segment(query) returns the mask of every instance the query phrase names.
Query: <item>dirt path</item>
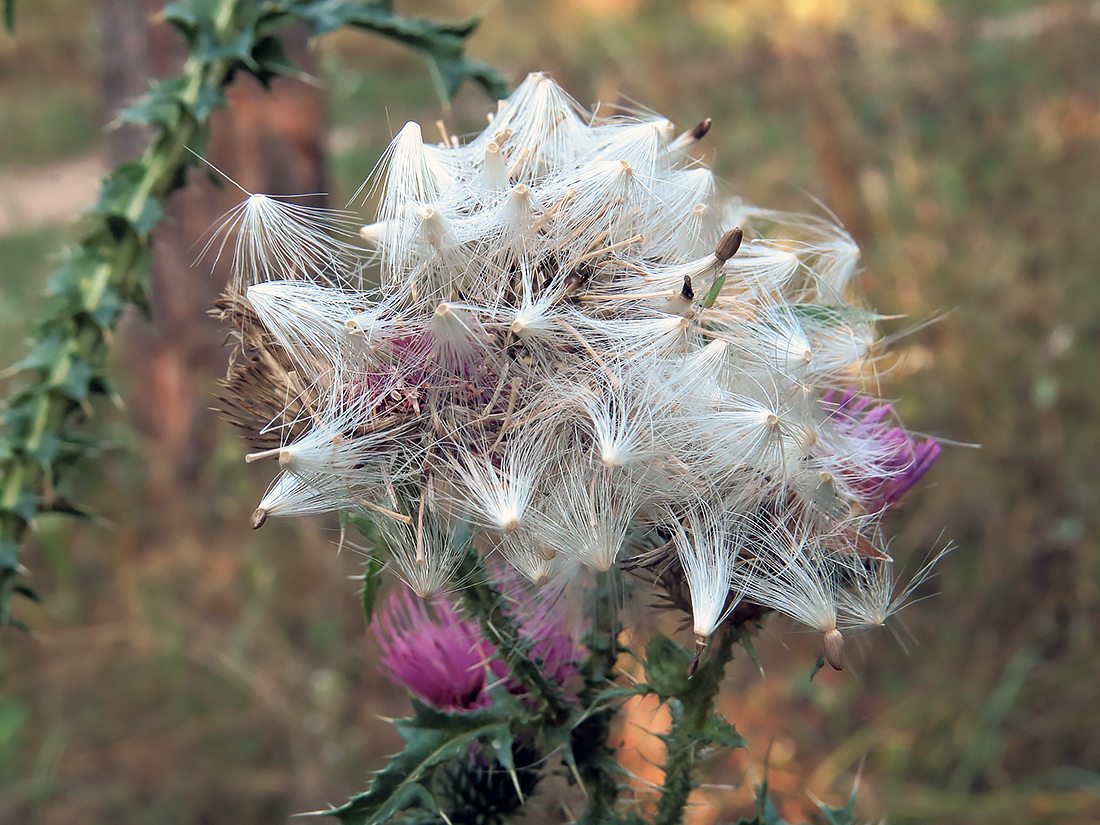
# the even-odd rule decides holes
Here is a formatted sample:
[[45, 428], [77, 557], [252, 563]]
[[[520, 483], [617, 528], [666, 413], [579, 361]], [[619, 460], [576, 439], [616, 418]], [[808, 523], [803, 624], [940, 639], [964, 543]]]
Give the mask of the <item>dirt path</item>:
[[0, 167], [0, 236], [23, 230], [74, 220], [95, 203], [101, 178], [109, 171], [103, 154], [95, 153], [84, 156], [33, 166], [12, 166]]

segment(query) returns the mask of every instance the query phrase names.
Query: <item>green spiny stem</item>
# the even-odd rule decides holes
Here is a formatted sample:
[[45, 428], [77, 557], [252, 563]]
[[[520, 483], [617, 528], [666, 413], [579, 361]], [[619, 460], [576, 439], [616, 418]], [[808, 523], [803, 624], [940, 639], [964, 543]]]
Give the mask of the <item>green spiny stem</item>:
[[465, 583], [461, 592], [464, 605], [470, 615], [477, 618], [483, 637], [496, 648], [498, 657], [507, 664], [513, 677], [526, 688], [530, 695], [541, 699], [545, 706], [546, 723], [554, 726], [561, 725], [572, 710], [560, 685], [546, 675], [540, 663], [531, 657], [532, 643], [521, 635], [519, 627], [510, 613], [504, 595], [489, 579], [484, 563], [477, 551], [471, 545], [458, 570], [457, 577]]
[[[68, 308], [69, 315], [50, 327], [71, 326], [75, 331], [53, 364], [39, 374], [45, 379], [27, 391], [31, 395], [20, 403], [30, 414], [11, 436], [11, 449], [0, 464], [2, 514], [0, 518], [0, 626], [10, 620], [10, 597], [20, 571], [14, 556], [30, 525], [29, 516], [18, 507], [24, 499], [40, 500], [45, 483], [55, 475], [52, 462], [43, 462], [35, 457], [47, 432], [62, 436], [72, 425], [71, 414], [82, 406], [60, 388], [77, 361], [101, 369], [106, 357], [106, 341], [102, 328], [79, 321], [79, 314], [95, 315], [109, 285], [124, 293], [131, 282], [140, 251], [150, 242], [130, 232], [119, 241], [110, 258], [93, 269], [78, 305]], [[139, 219], [151, 198], [164, 198], [171, 188], [186, 148], [204, 124], [189, 115], [178, 118], [174, 130], [166, 126], [159, 137], [151, 142], [141, 161], [143, 174], [120, 211], [133, 224]], [[186, 78], [180, 104], [187, 109], [194, 106], [205, 88], [220, 86], [231, 63], [227, 57], [206, 62], [193, 56], [187, 60], [182, 74]], [[238, 0], [221, 0], [214, 12], [214, 35], [225, 43], [233, 34], [234, 12]]]
[[[613, 820], [619, 787], [614, 771], [615, 753], [609, 742], [612, 724], [617, 709], [613, 705], [591, 714], [571, 732], [572, 748], [578, 774], [587, 795], [587, 806], [578, 821], [579, 825], [597, 825]], [[579, 697], [583, 707], [590, 708], [601, 692], [613, 684], [617, 660], [621, 649], [618, 640], [621, 626], [611, 573], [599, 573], [591, 604], [590, 625], [585, 635], [585, 643], [590, 655], [580, 667], [585, 686]]]
[[[107, 357], [107, 331], [118, 319], [114, 299], [144, 302], [146, 297], [135, 279], [138, 264], [149, 246], [147, 223], [139, 228], [151, 202], [163, 200], [180, 183], [188, 145], [207, 128], [208, 109], [237, 66], [267, 78], [287, 69], [280, 57], [267, 62], [249, 51], [281, 27], [294, 22], [305, 23], [315, 35], [350, 25], [395, 40], [422, 52], [436, 76], [446, 64], [449, 92], [465, 78], [473, 79], [498, 99], [507, 93], [503, 80], [491, 69], [463, 56], [463, 43], [476, 27], [473, 22], [460, 27], [398, 16], [386, 3], [333, 3], [321, 0], [289, 4], [259, 0], [218, 0], [200, 3], [180, 0], [173, 23], [189, 41], [190, 54], [172, 88], [179, 88], [168, 105], [176, 110], [171, 120], [144, 119], [157, 130], [142, 158], [135, 165], [140, 177], [84, 239], [79, 267], [79, 296], [71, 296], [38, 326], [39, 344], [49, 344], [64, 336], [46, 363], [37, 363], [24, 371], [32, 379], [9, 398], [0, 443], [0, 626], [10, 621], [10, 598], [21, 572], [17, 554], [35, 512], [40, 509], [61, 469], [55, 453], [42, 449], [51, 435], [64, 445], [80, 427], [75, 412], [88, 408], [86, 394], [105, 394], [102, 382], [88, 383], [86, 376], [101, 372]], [[116, 235], [112, 215], [130, 223], [130, 230]], [[64, 385], [77, 374], [77, 392]], [[71, 285], [63, 283], [58, 274], [59, 296]], [[10, 13], [12, 3], [0, 3]]]
[[710, 650], [689, 682], [688, 688], [669, 702], [672, 718], [672, 729], [665, 739], [667, 746], [667, 760], [664, 767], [665, 775], [653, 825], [680, 825], [691, 790], [695, 787], [694, 770], [696, 763], [696, 750], [707, 721], [713, 710], [714, 702], [724, 677], [725, 666], [732, 658], [733, 634], [723, 627], [711, 642]]

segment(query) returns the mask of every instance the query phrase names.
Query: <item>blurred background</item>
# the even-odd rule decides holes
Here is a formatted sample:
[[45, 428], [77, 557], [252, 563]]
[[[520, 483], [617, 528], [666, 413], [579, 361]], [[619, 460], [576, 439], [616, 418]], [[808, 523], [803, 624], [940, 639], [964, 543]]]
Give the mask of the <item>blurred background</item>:
[[[750, 751], [711, 763], [694, 822], [727, 821], [745, 811], [770, 747], [769, 778], [783, 816], [800, 822], [815, 811], [811, 795], [841, 803], [862, 770], [857, 811], [864, 822], [1100, 822], [1100, 548], [1100, 3], [1029, 0], [491, 0], [397, 3], [400, 12], [450, 18], [485, 15], [470, 51], [517, 83], [529, 70], [548, 70], [583, 104], [645, 106], [686, 127], [712, 116], [705, 154], [732, 192], [768, 207], [834, 212], [863, 246], [863, 289], [896, 338], [883, 385], [911, 428], [969, 446], [950, 446], [919, 488], [890, 517], [891, 555], [914, 571], [933, 548], [956, 545], [899, 629], [862, 636], [846, 672], [810, 675], [818, 642], [774, 618], [755, 644], [767, 678], [744, 655], [730, 667], [722, 710], [749, 739]], [[268, 479], [246, 467], [237, 435], [209, 411], [224, 364], [221, 332], [204, 314], [225, 274], [192, 266], [208, 228], [236, 198], [196, 173], [195, 186], [177, 197], [159, 237], [153, 321], [129, 317], [116, 339], [114, 372], [122, 403], [93, 423], [106, 445], [101, 459], [74, 480], [73, 495], [95, 507], [95, 523], [44, 517], [22, 556], [43, 606], [19, 605], [32, 633], [0, 633], [0, 823], [275, 823], [357, 793], [400, 742], [383, 718], [406, 714], [407, 698], [379, 677], [357, 600], [361, 556], [336, 548], [335, 520], [276, 521], [253, 533], [247, 520]], [[142, 134], [107, 128], [120, 106], [179, 65], [181, 46], [141, 0], [23, 0], [16, 35], [0, 34], [0, 349], [7, 364], [20, 358], [46, 281], [111, 163], [141, 151]], [[374, 37], [348, 33], [294, 46], [314, 82], [280, 81], [272, 98], [241, 80], [214, 126], [210, 157], [254, 192], [330, 192], [330, 204], [343, 206], [405, 120], [446, 121], [459, 135], [480, 130], [492, 102], [470, 87], [444, 112], [419, 57]], [[655, 758], [641, 709], [624, 729], [638, 771]]]

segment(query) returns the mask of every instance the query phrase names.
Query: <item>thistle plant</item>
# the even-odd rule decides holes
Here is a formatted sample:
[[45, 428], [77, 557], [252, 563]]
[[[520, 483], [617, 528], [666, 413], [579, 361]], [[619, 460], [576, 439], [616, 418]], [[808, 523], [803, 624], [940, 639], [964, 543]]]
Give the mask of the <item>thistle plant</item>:
[[[733, 645], [770, 611], [782, 613], [820, 633], [824, 661], [842, 670], [845, 634], [884, 624], [927, 573], [896, 589], [880, 517], [933, 464], [940, 446], [905, 431], [890, 404], [876, 399], [876, 363], [886, 354], [874, 327], [879, 317], [853, 295], [860, 252], [851, 237], [830, 219], [757, 208], [727, 195], [693, 151], [711, 127], [708, 119], [685, 131], [651, 114], [593, 118], [545, 74], [532, 74], [488, 116], [488, 128], [465, 144], [443, 127], [428, 141], [415, 122], [400, 129], [363, 192], [379, 198], [374, 222], [251, 193], [227, 219], [212, 246], [219, 254], [233, 241], [235, 279], [218, 308], [238, 338], [222, 405], [256, 448], [245, 459], [279, 465], [251, 521], [335, 510], [370, 519], [372, 564], [382, 558], [420, 599], [462, 598], [466, 619], [453, 607], [437, 608], [447, 642], [417, 644], [428, 616], [407, 602], [379, 626], [388, 649], [382, 665], [428, 702], [401, 731], [409, 745], [362, 797], [333, 812], [346, 822], [378, 822], [396, 813], [453, 820], [433, 778], [493, 762], [512, 777], [511, 792], [522, 794], [514, 751], [560, 755], [566, 777], [586, 787], [586, 821], [616, 821], [623, 816], [607, 736], [616, 696], [652, 690], [673, 707], [674, 727], [655, 821], [680, 822], [703, 745], [740, 745], [734, 729], [710, 711]], [[649, 645], [646, 686], [616, 686], [617, 602], [625, 571], [688, 615], [694, 651], [657, 636]], [[540, 596], [548, 605], [579, 590], [590, 614], [577, 664], [585, 686], [573, 696], [512, 607]], [[442, 672], [464, 658], [479, 692], [468, 704], [431, 697], [413, 644]], [[502, 559], [530, 583], [531, 591], [504, 593], [483, 558]]]

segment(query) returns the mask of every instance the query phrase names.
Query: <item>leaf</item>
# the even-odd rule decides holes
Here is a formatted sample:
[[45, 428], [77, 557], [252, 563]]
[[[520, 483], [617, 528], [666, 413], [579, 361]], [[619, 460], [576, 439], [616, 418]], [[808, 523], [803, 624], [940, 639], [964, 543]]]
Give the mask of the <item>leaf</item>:
[[369, 554], [367, 563], [363, 578], [363, 588], [361, 594], [361, 602], [366, 628], [370, 627], [380, 585], [382, 581], [381, 573], [384, 567], [383, 563], [375, 554]]
[[735, 726], [717, 714], [713, 714], [707, 718], [699, 737], [698, 741], [732, 749], [739, 748], [747, 748], [747, 741], [736, 731]]
[[[175, 77], [170, 79], [155, 81], [146, 92], [142, 95], [129, 107], [121, 112], [118, 117], [121, 122], [170, 129], [178, 120], [181, 109], [184, 77]], [[141, 168], [140, 162], [134, 161], [116, 168], [115, 173], [120, 172], [125, 168], [136, 166]]]
[[15, 27], [15, 0], [2, 0], [2, 11], [4, 26], [9, 33], [14, 33]]
[[255, 35], [254, 31], [248, 27], [236, 33], [233, 39], [226, 41], [219, 41], [209, 37], [202, 37], [202, 44], [197, 53], [203, 62], [210, 64], [223, 60], [239, 62], [249, 68], [253, 68], [252, 51]]
[[139, 186], [147, 171], [142, 163], [136, 161], [121, 165], [105, 178], [102, 185], [99, 201], [95, 208], [106, 219], [112, 235], [116, 240], [121, 240], [131, 228], [140, 239], [145, 239], [151, 231], [160, 221], [163, 215], [160, 205], [153, 197], [145, 197], [140, 213], [131, 219], [130, 214]]
[[[18, 573], [22, 571], [22, 567], [18, 562], [18, 543], [4, 535], [0, 540], [0, 570], [4, 574]], [[6, 605], [0, 603], [0, 615], [6, 615]], [[0, 574], [0, 583], [6, 576]]]
[[40, 340], [31, 351], [11, 368], [11, 373], [26, 370], [36, 370], [46, 373], [59, 356], [62, 349], [66, 346], [66, 342], [57, 334], [50, 334]]
[[693, 658], [691, 653], [663, 635], [657, 635], [647, 644], [645, 671], [647, 682], [662, 700], [686, 693], [690, 686], [690, 670]]
[[600, 691], [594, 696], [586, 713], [593, 712], [606, 702], [610, 703], [616, 700], [628, 698], [635, 696], [646, 696], [654, 691], [649, 684], [639, 682], [633, 685], [621, 686], [617, 685]]
[[382, 551], [386, 551], [387, 547], [381, 533], [369, 516], [361, 512], [346, 512], [346, 520], [353, 525], [363, 538], [369, 543], [372, 548]]
[[765, 760], [764, 776], [762, 780], [756, 787], [756, 796], [757, 816], [754, 821], [760, 825], [789, 825], [779, 815], [768, 793], [769, 784], [767, 760]]
[[185, 3], [179, 2], [173, 2], [164, 6], [160, 13], [161, 17], [172, 25], [183, 36], [189, 47], [189, 51], [198, 31], [198, 22], [194, 10]]
[[353, 798], [346, 804], [333, 810], [312, 812], [304, 816], [332, 815], [348, 825], [371, 825], [389, 820], [398, 812], [411, 807], [422, 807], [434, 811], [440, 810], [433, 797], [423, 782], [429, 779], [432, 769], [446, 761], [467, 754], [471, 746], [480, 741], [506, 743], [510, 749], [513, 737], [508, 719], [491, 710], [479, 710], [446, 714], [413, 699], [414, 717], [394, 722], [405, 744], [405, 749], [391, 759], [389, 765], [375, 776], [368, 791]]
[[[88, 397], [89, 387], [93, 374], [92, 366], [85, 360], [76, 355], [70, 356], [68, 368], [60, 378], [52, 384], [75, 401], [83, 401]], [[58, 447], [60, 444], [60, 439], [58, 439]]]
[[711, 308], [717, 299], [726, 281], [726, 274], [723, 272], [718, 274], [704, 299], [702, 304], [704, 308]]
[[441, 23], [421, 18], [407, 18], [394, 14], [391, 3], [348, 3], [337, 0], [317, 0], [289, 4], [286, 11], [307, 22], [315, 35], [347, 26], [378, 34], [401, 43], [421, 53], [428, 62], [443, 98], [448, 100], [466, 78], [475, 82], [497, 100], [507, 96], [508, 89], [502, 77], [488, 65], [467, 58], [464, 53], [465, 42], [473, 33], [480, 21], [477, 17], [457, 23]]
[[17, 584], [13, 589], [13, 593], [17, 594], [33, 602], [41, 604], [43, 600], [41, 596], [32, 588], [24, 584]]
[[737, 630], [738, 634], [738, 639], [749, 658], [763, 674], [763, 668], [761, 662], [755, 649], [751, 634], [748, 629], [744, 624], [738, 626]]
[[[224, 96], [219, 88], [207, 86], [200, 90], [191, 109], [192, 117], [201, 122], [206, 121], [215, 109], [219, 108], [224, 103]], [[194, 144], [206, 135], [202, 135], [193, 142], [191, 147], [197, 154], [202, 155], [201, 147]]]
[[[40, 436], [34, 449], [29, 451], [29, 455], [35, 459], [35, 461], [43, 467], [47, 467], [53, 462], [60, 451], [62, 444], [61, 440], [56, 432], [47, 430]], [[37, 511], [37, 500], [36, 503], [35, 511]]]
[[299, 70], [290, 59], [286, 52], [281, 40], [275, 36], [263, 37], [254, 44], [248, 59], [245, 63], [248, 70], [260, 83], [269, 88], [272, 81], [279, 76], [295, 76], [299, 74]]
[[[32, 490], [24, 488], [20, 492], [13, 505], [0, 508], [0, 513], [11, 513], [24, 522], [30, 523], [38, 511], [39, 496]], [[0, 552], [0, 567], [7, 567], [7, 562]], [[16, 557], [12, 556], [13, 564]]]

